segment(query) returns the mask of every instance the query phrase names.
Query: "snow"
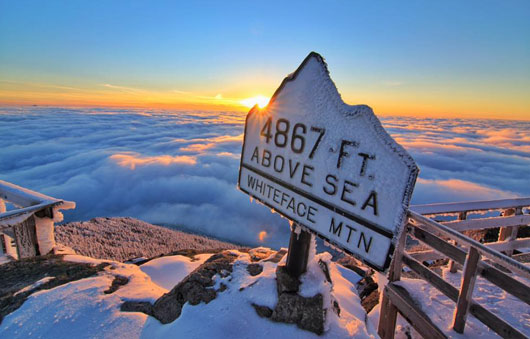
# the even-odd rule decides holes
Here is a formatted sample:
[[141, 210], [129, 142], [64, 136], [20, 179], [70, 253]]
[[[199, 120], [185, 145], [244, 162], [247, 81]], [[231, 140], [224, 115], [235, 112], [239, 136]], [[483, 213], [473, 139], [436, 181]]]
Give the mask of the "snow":
[[78, 263], [84, 263], [96, 265], [99, 264], [106, 262], [112, 262], [109, 260], [96, 259], [84, 256], [73, 254], [67, 254], [69, 255], [65, 255], [63, 259], [67, 261]]
[[56, 278], [54, 277], [45, 277], [32, 284], [25, 287], [21, 289], [14, 294], [15, 296], [21, 293], [29, 291], [34, 289], [39, 286], [48, 282]]
[[140, 266], [141, 270], [145, 273], [150, 276], [153, 282], [163, 288], [169, 291], [189, 273], [194, 270], [207, 260], [212, 254], [200, 254], [195, 256], [196, 259], [192, 260], [191, 258], [179, 255], [175, 256], [170, 256], [154, 259]]
[[[452, 330], [452, 323], [455, 303], [425, 281], [414, 279], [402, 279], [398, 284], [406, 288], [413, 298], [420, 303], [423, 310], [430, 318], [436, 324], [442, 329], [449, 338], [498, 338], [498, 335], [481, 322], [471, 315], [468, 315], [464, 334], [459, 334]], [[476, 281], [473, 296], [474, 300], [515, 327], [527, 336], [530, 336], [530, 306], [492, 284], [488, 281], [479, 276]], [[454, 286], [459, 288], [461, 280], [461, 270], [456, 273], [451, 273], [447, 267], [443, 271], [443, 278]], [[401, 329], [407, 328], [407, 323], [403, 319], [399, 322]], [[422, 338], [418, 334], [416, 338]]]
[[[170, 324], [162, 325], [158, 320], [141, 313], [120, 312], [120, 305], [126, 300], [146, 301], [153, 302], [210, 256], [206, 254], [196, 256], [196, 262], [185, 256], [176, 256], [157, 258], [140, 266], [112, 261], [94, 259], [77, 255], [68, 255], [64, 258], [69, 261], [96, 264], [107, 262], [111, 264], [96, 276], [72, 282], [55, 288], [34, 293], [19, 309], [5, 317], [0, 327], [0, 338], [11, 338], [41, 337], [48, 338], [163, 338], [167, 337], [202, 338], [344, 338], [353, 336], [357, 338], [377, 337], [373, 326], [365, 326], [365, 314], [355, 288], [355, 283], [361, 277], [334, 263], [328, 264], [333, 284], [328, 283], [318, 264], [319, 259], [328, 263], [331, 256], [326, 252], [311, 257], [306, 274], [302, 276], [301, 294], [311, 296], [317, 293], [323, 293], [327, 309], [331, 300], [337, 300], [341, 308], [341, 318], [329, 309], [325, 333], [321, 336], [300, 329], [294, 324], [276, 323], [258, 316], [251, 303], [274, 308], [277, 302], [275, 273], [277, 264], [270, 262], [259, 262], [263, 267], [262, 273], [252, 277], [246, 269], [251, 260], [247, 253], [231, 251], [238, 256], [234, 264], [232, 274], [226, 277], [214, 276], [214, 282], [217, 289], [222, 282], [228, 288], [208, 304], [202, 303], [196, 306], [184, 305], [181, 316]], [[104, 294], [117, 274], [129, 278], [129, 283], [111, 294]]]
[[269, 262], [262, 262], [264, 272], [253, 277], [248, 274], [246, 267], [251, 261], [247, 253], [239, 253], [239, 258], [235, 261], [232, 274], [226, 278], [216, 277], [216, 287], [219, 287], [221, 282], [228, 287], [225, 291], [218, 294], [217, 298], [207, 304], [202, 303], [196, 306], [184, 305], [181, 316], [169, 324], [163, 325], [153, 318], [147, 320], [140, 337], [147, 338], [169, 337], [177, 335], [184, 338], [345, 338], [353, 336], [357, 338], [378, 337], [374, 331], [369, 332], [365, 325], [365, 314], [353, 283], [340, 275], [339, 265], [330, 263], [330, 272], [334, 283], [332, 287], [326, 280], [323, 274], [318, 274], [319, 269], [318, 260], [331, 258], [327, 252], [314, 256], [308, 264], [308, 272], [303, 276], [300, 294], [312, 296], [319, 292], [325, 292], [328, 296], [327, 300], [334, 298], [338, 300], [341, 308], [341, 317], [336, 316], [332, 311], [328, 311], [327, 331], [321, 336], [299, 329], [296, 325], [277, 323], [258, 317], [251, 303], [274, 308], [277, 301], [276, 283], [275, 276], [276, 264]]
[[[154, 302], [207, 259], [211, 254], [196, 255], [196, 260], [178, 255], [154, 259], [140, 266], [112, 261], [94, 259], [77, 255], [66, 255], [65, 260], [96, 265], [105, 262], [111, 264], [96, 276], [76, 281], [48, 290], [43, 290], [32, 294], [18, 310], [6, 316], [0, 326], [0, 338], [52, 337], [57, 338], [163, 338], [167, 337], [200, 338], [348, 338], [378, 338], [376, 331], [379, 315], [378, 305], [367, 317], [357, 293], [356, 284], [362, 279], [356, 273], [331, 261], [331, 255], [327, 252], [316, 254], [312, 248], [306, 273], [301, 276], [300, 294], [307, 297], [322, 293], [326, 312], [325, 333], [321, 336], [299, 329], [296, 325], [273, 322], [257, 315], [252, 304], [274, 308], [277, 302], [277, 295], [275, 274], [277, 263], [262, 261], [263, 271], [254, 277], [249, 274], [246, 267], [251, 263], [249, 254], [235, 250], [230, 252], [238, 256], [233, 265], [233, 272], [226, 277], [214, 276], [214, 288], [218, 290], [223, 283], [227, 288], [208, 304], [184, 305], [181, 316], [171, 323], [164, 325], [157, 320], [142, 313], [128, 313], [119, 311], [121, 304], [127, 300]], [[406, 288], [427, 314], [451, 338], [497, 338], [496, 334], [470, 315], [463, 336], [450, 329], [455, 304], [423, 280], [404, 279], [397, 283]], [[515, 326], [526, 335], [530, 335], [530, 309], [527, 305], [479, 277], [475, 285], [474, 299]], [[414, 338], [421, 338], [402, 317], [398, 316], [396, 338], [406, 338], [409, 334]], [[129, 282], [110, 295], [104, 293], [117, 275], [129, 278]], [[458, 288], [461, 278], [461, 272], [451, 273], [446, 268], [443, 272], [444, 278]], [[328, 282], [319, 265], [319, 261], [326, 262], [333, 283]], [[381, 287], [386, 284], [386, 277], [379, 272], [373, 276]], [[341, 311], [339, 318], [331, 308], [334, 301], [338, 302]], [[53, 277], [48, 277], [20, 291], [32, 289]]]
[[20, 215], [0, 220], [0, 226], [5, 227], [10, 227], [16, 225], [17, 225], [23, 222], [33, 215], [33, 213], [32, 212], [28, 212], [26, 213], [20, 214]]
[[[28, 337], [49, 338], [130, 338], [138, 337], [147, 316], [139, 313], [126, 313], [120, 312], [119, 307], [124, 300], [139, 300], [154, 301], [166, 291], [152, 282], [148, 275], [142, 272], [138, 266], [112, 262], [112, 269], [108, 268], [97, 276], [79, 280], [48, 290], [43, 290], [32, 294], [24, 304], [16, 311], [6, 316], [0, 326], [0, 338], [24, 338]], [[129, 283], [112, 294], [102, 293], [109, 288], [115, 275], [120, 275], [130, 278]], [[69, 255], [65, 257], [70, 261], [96, 264], [104, 261], [83, 257]]]

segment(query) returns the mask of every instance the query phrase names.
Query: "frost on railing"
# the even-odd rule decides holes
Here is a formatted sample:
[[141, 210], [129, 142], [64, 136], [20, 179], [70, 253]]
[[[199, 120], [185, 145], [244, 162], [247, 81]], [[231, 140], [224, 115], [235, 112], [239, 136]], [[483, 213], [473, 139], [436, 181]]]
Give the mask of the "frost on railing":
[[[418, 301], [413, 298], [401, 278], [404, 267], [455, 303], [451, 329], [459, 333], [464, 333], [467, 315], [471, 315], [502, 337], [507, 338], [528, 338], [530, 333], [520, 324], [505, 316], [509, 310], [492, 308], [479, 297], [474, 298], [475, 284], [477, 277], [517, 299], [515, 302], [530, 305], [530, 266], [520, 261], [528, 261], [529, 236], [517, 238], [519, 229], [530, 224], [529, 206], [530, 198], [504, 200], [411, 206], [408, 215], [408, 221], [398, 242], [388, 276], [388, 282], [383, 291], [378, 332], [383, 339], [394, 338], [397, 311], [403, 315], [422, 336], [432, 338], [445, 338], [453, 335], [448, 328], [432, 321]], [[458, 269], [462, 269], [460, 285], [455, 287], [426, 262], [441, 258], [450, 259], [450, 273], [456, 273]], [[465, 232], [489, 230], [493, 228], [501, 228], [496, 242], [482, 243]], [[428, 250], [414, 251], [406, 245], [412, 241], [417, 241], [426, 246]], [[456, 220], [448, 220], [451, 216], [456, 216]], [[446, 220], [438, 222], [434, 218]]]
[[[15, 259], [48, 254], [55, 248], [54, 229], [54, 222], [59, 222], [63, 220], [63, 216], [60, 210], [75, 209], [75, 203], [50, 197], [5, 181], [0, 180], [0, 251]], [[6, 210], [6, 202], [17, 208]]]
[[[530, 224], [530, 216], [529, 212], [530, 198], [510, 199], [456, 203], [447, 203], [420, 205], [411, 206], [411, 211], [431, 218], [456, 231], [461, 232], [477, 241], [484, 242], [485, 235], [493, 229], [499, 228], [497, 241], [484, 243], [486, 247], [502, 252], [511, 257], [516, 250], [523, 252], [529, 252], [530, 246], [530, 238], [518, 237], [519, 229]], [[431, 251], [416, 255], [418, 260], [433, 260], [440, 257], [435, 252]], [[451, 271], [455, 273], [454, 261], [451, 261]], [[452, 216], [457, 216], [452, 220], [447, 220]], [[437, 219], [447, 219], [442, 221]]]

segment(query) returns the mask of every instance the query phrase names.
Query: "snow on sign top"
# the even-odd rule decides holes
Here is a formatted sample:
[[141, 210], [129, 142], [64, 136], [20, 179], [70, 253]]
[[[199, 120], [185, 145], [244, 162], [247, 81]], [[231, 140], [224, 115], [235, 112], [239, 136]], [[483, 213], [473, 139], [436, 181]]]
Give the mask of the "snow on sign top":
[[311, 52], [297, 70], [283, 81], [266, 107], [260, 110], [256, 105], [247, 115], [238, 186], [243, 191], [282, 215], [307, 228], [325, 239], [377, 269], [383, 271], [388, 267], [396, 239], [401, 230], [418, 172], [418, 168], [410, 155], [387, 134], [370, 107], [363, 105], [351, 106], [344, 103], [329, 75], [325, 61], [319, 54]]

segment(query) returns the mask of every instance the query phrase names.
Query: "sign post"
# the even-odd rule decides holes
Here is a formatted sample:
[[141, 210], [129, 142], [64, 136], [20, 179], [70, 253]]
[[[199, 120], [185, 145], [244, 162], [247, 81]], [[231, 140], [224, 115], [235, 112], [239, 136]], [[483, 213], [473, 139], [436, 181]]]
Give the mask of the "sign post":
[[[395, 242], [403, 227], [408, 206], [419, 169], [410, 155], [387, 134], [370, 107], [364, 105], [350, 106], [343, 102], [330, 76], [324, 59], [317, 53], [311, 52], [294, 73], [286, 77], [265, 108], [253, 107], [247, 115], [238, 184], [239, 189], [280, 214], [380, 271], [385, 271], [389, 266]], [[310, 234], [305, 232], [291, 236], [288, 258], [288, 266], [294, 275], [305, 271]]]
[[308, 257], [311, 239], [311, 234], [303, 229], [302, 228], [298, 234], [294, 229], [291, 232], [286, 264], [287, 272], [292, 276], [297, 278], [306, 271], [308, 261]]

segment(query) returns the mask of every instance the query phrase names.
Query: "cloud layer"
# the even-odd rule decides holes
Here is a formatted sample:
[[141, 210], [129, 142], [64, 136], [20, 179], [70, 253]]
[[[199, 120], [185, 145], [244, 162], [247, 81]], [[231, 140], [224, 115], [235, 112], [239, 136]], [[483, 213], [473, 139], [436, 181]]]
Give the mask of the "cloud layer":
[[[0, 108], [0, 178], [53, 196], [78, 202], [76, 210], [64, 212], [67, 221], [85, 220], [97, 216], [131, 216], [154, 223], [178, 226], [224, 239], [254, 245], [263, 242], [270, 246], [287, 246], [289, 230], [287, 221], [260, 205], [249, 202], [249, 197], [236, 189], [245, 114], [226, 112], [176, 112], [152, 110], [83, 109], [38, 108]], [[382, 118], [383, 125], [415, 158], [421, 170], [412, 203], [421, 203], [491, 199], [530, 195], [530, 123], [492, 120], [446, 120], [403, 118]]]

